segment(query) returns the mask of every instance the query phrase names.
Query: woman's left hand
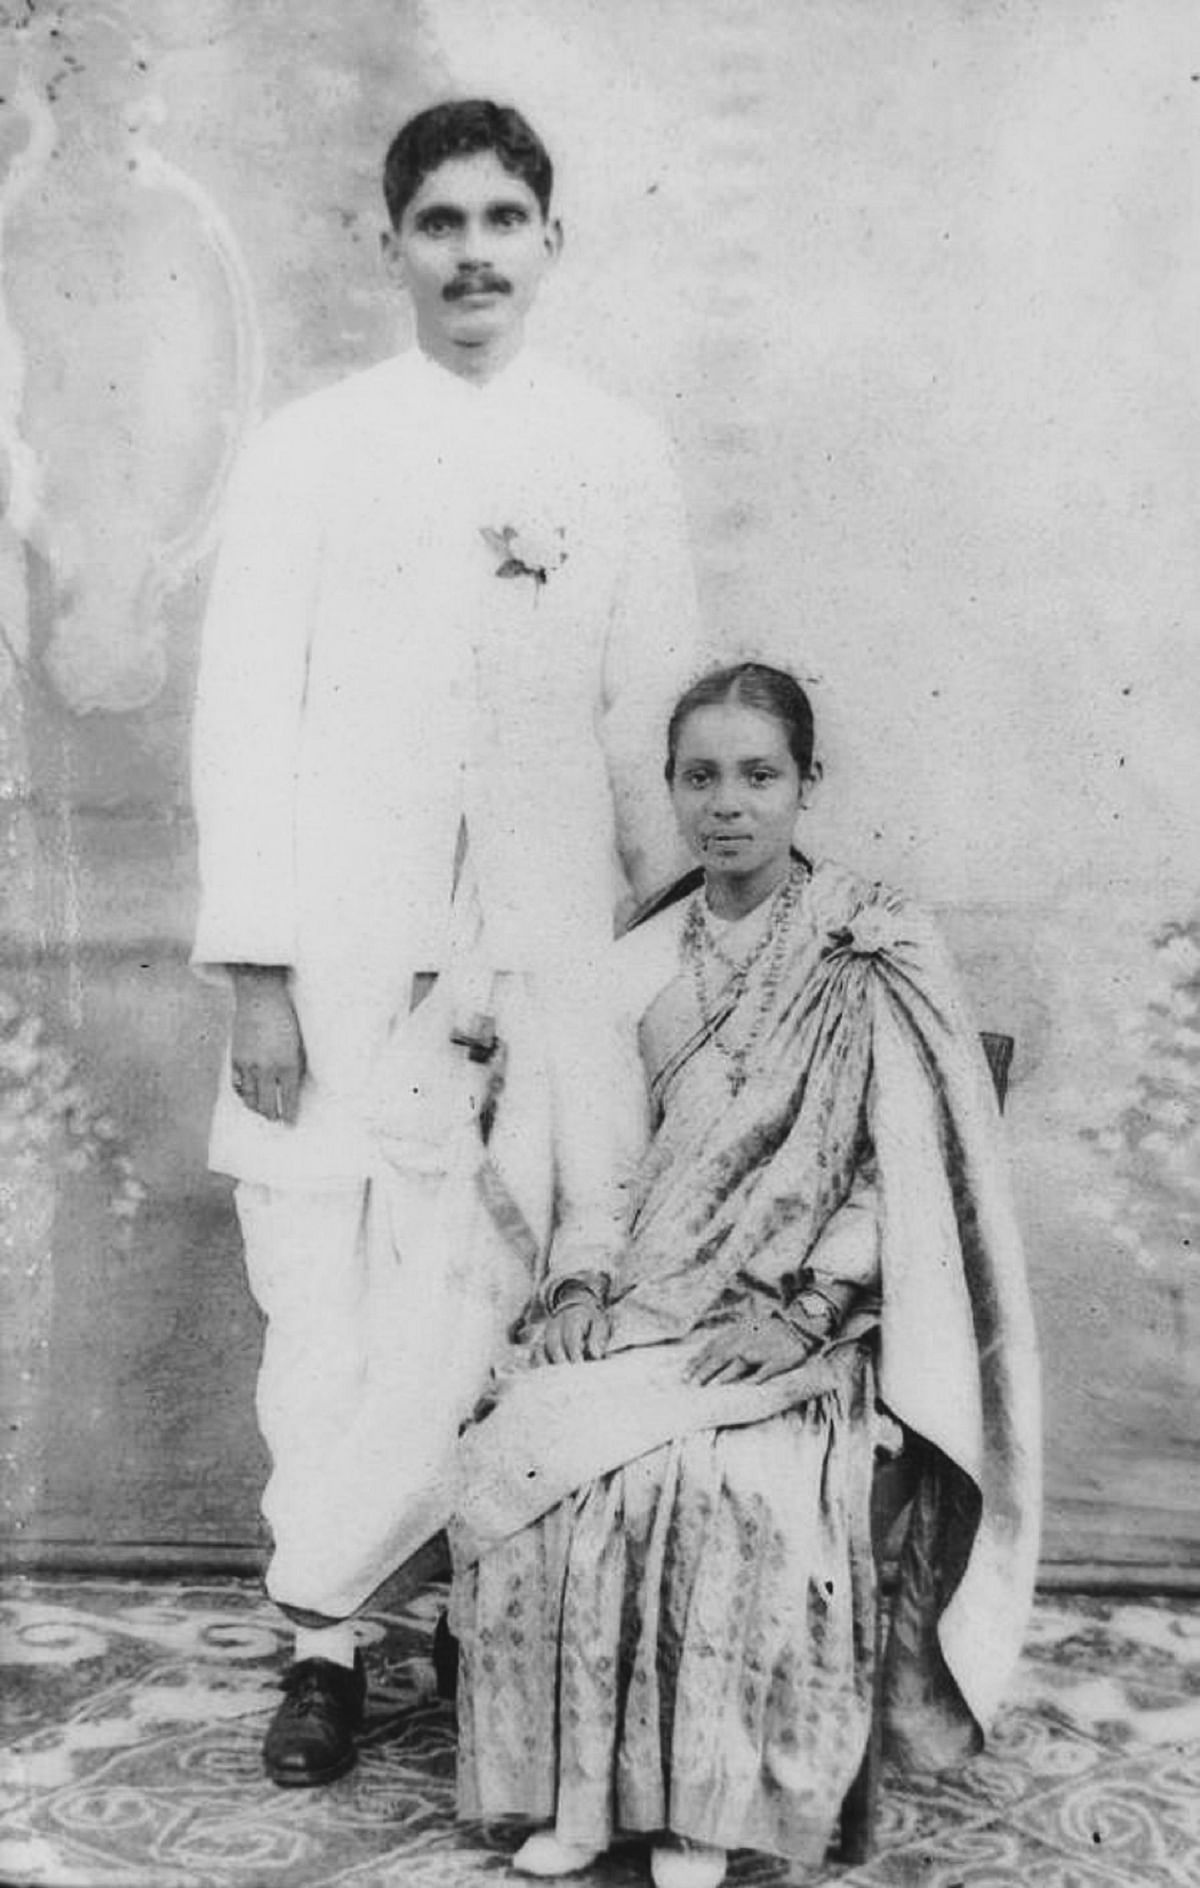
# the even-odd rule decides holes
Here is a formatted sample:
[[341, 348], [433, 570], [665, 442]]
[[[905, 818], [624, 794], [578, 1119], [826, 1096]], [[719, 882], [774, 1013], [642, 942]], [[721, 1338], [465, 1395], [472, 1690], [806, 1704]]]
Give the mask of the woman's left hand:
[[817, 1336], [807, 1338], [793, 1326], [769, 1315], [754, 1312], [745, 1314], [713, 1331], [702, 1349], [685, 1371], [686, 1380], [704, 1385], [738, 1381], [750, 1378], [763, 1382], [799, 1366], [820, 1346]]

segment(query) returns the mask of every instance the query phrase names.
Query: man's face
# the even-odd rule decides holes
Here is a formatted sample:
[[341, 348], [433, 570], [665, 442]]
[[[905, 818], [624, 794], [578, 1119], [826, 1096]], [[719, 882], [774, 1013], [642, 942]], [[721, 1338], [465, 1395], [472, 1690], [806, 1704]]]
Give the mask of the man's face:
[[447, 160], [425, 178], [404, 211], [399, 229], [385, 237], [385, 250], [395, 274], [412, 298], [420, 343], [435, 358], [446, 360], [479, 350], [491, 354], [519, 343], [524, 317], [562, 244], [559, 226], [543, 217], [537, 198], [527, 184], [504, 168], [493, 152]]

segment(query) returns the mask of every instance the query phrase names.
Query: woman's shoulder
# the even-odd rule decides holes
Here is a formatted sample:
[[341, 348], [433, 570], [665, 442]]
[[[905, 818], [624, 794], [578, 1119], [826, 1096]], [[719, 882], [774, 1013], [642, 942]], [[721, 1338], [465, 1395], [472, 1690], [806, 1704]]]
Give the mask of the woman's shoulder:
[[689, 900], [684, 896], [651, 911], [649, 916], [638, 919], [613, 946], [614, 975], [621, 1007], [635, 1017], [642, 1014], [658, 992], [678, 972], [680, 961], [680, 940]]
[[614, 950], [618, 964], [636, 965], [639, 961], [659, 957], [665, 948], [676, 949], [691, 898], [685, 895], [650, 911], [646, 916], [637, 918], [615, 943]]
[[918, 904], [907, 891], [886, 880], [871, 878], [835, 859], [819, 859], [811, 865], [810, 898], [814, 906], [832, 921], [846, 921], [867, 908], [894, 910], [916, 910]]
[[851, 948], [871, 955], [886, 954], [892, 948], [926, 942], [933, 934], [932, 922], [926, 910], [908, 892], [885, 880], [873, 879], [834, 860], [821, 860], [813, 865], [809, 890], [809, 907], [817, 929], [844, 940]]

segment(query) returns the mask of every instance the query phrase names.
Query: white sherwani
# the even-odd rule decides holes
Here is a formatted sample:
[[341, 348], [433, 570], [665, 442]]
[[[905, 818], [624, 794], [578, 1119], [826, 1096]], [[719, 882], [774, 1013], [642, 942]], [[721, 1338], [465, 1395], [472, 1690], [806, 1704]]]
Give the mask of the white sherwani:
[[[669, 875], [675, 854], [662, 771], [666, 714], [695, 660], [693, 591], [679, 494], [661, 434], [636, 412], [527, 354], [482, 388], [462, 381], [413, 351], [285, 408], [262, 427], [238, 473], [212, 596], [198, 690], [195, 781], [202, 892], [196, 961], [291, 964], [311, 1075], [295, 1129], [266, 1123], [224, 1089], [214, 1125], [212, 1164], [241, 1178], [283, 1184], [363, 1174], [369, 1161], [355, 1131], [355, 1103], [382, 1030], [407, 999], [413, 972], [438, 967], [445, 956], [456, 834], [464, 815], [495, 963], [523, 969], [602, 949], [622, 896], [647, 892]], [[528, 577], [500, 578], [482, 531], [509, 526], [544, 538], [561, 530], [567, 561], [540, 586]]]
[[[202, 897], [194, 960], [202, 967], [244, 962], [287, 965], [308, 1059], [297, 1124], [271, 1124], [246, 1109], [223, 1081], [213, 1126], [211, 1164], [249, 1184], [274, 1190], [359, 1187], [379, 1171], [372, 1102], [388, 1032], [405, 1018], [416, 973], [445, 970], [455, 957], [451, 903], [458, 834], [466, 826], [476, 968], [520, 974], [547, 991], [593, 993], [618, 909], [670, 877], [677, 858], [662, 773], [666, 715], [697, 662], [694, 596], [680, 495], [663, 437], [643, 416], [527, 353], [482, 387], [452, 376], [415, 350], [289, 406], [269, 420], [249, 446], [235, 479], [207, 623], [197, 698], [195, 777]], [[546, 579], [497, 573], [503, 560], [484, 535], [512, 529], [523, 546], [551, 546]], [[267, 1503], [280, 1555], [285, 1531], [330, 1533], [329, 1488], [314, 1514]], [[279, 1597], [334, 1612], [325, 1573], [274, 1581]], [[264, 1407], [277, 1484], [286, 1480], [289, 1418]], [[258, 1292], [269, 1318], [265, 1372], [277, 1386], [289, 1373], [269, 1356], [277, 1286]], [[365, 1286], [359, 1293], [367, 1326], [378, 1322]], [[321, 1481], [308, 1460], [305, 1485]]]

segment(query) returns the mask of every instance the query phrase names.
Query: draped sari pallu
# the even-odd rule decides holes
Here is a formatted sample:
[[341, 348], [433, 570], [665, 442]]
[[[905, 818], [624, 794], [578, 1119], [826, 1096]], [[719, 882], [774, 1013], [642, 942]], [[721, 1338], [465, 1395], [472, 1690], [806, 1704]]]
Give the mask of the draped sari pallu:
[[[661, 1124], [638, 1176], [629, 1246], [612, 1288], [612, 1348], [600, 1362], [533, 1369], [520, 1357], [500, 1384], [493, 1408], [460, 1442], [452, 1533], [457, 1564], [465, 1567], [600, 1477], [686, 1435], [759, 1423], [821, 1397], [873, 1428], [873, 1399], [861, 1393], [866, 1356], [873, 1359], [880, 1405], [903, 1428], [918, 1471], [887, 1658], [886, 1705], [892, 1751], [908, 1763], [941, 1768], [977, 1748], [1018, 1655], [1036, 1574], [1040, 1481], [1039, 1388], [1033, 1327], [990, 1075], [945, 952], [930, 921], [912, 905], [832, 865], [815, 868], [746, 1084], [734, 1097], [682, 1079], [720, 1019], [719, 1007], [705, 1024], [686, 974], [668, 983], [641, 1020], [641, 1047]], [[687, 1381], [687, 1366], [729, 1306], [757, 1296], [777, 1301], [843, 1203], [866, 1145], [874, 1147], [879, 1207], [881, 1291], [878, 1316], [860, 1314], [806, 1364], [769, 1380], [703, 1386]]]

